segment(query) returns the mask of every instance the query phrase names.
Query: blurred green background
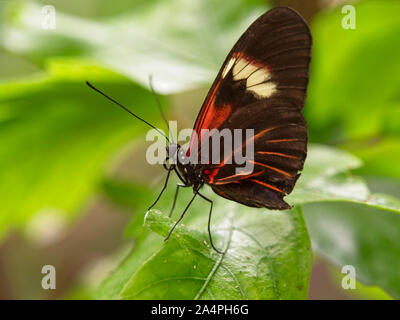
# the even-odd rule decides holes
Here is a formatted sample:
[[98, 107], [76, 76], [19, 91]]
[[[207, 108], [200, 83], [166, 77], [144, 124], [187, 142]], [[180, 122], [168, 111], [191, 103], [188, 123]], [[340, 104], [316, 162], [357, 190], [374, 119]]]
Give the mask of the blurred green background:
[[[303, 189], [293, 197], [295, 203], [301, 203], [314, 252], [313, 266], [308, 297], [312, 299], [388, 299], [400, 297], [400, 161], [400, 2], [396, 0], [371, 0], [349, 1], [334, 0], [282, 1], [251, 0], [145, 1], [135, 0], [33, 1], [1, 0], [0, 8], [0, 299], [87, 299], [113, 296], [107, 292], [115, 281], [106, 280], [99, 291], [99, 285], [116, 267], [121, 275], [128, 266], [117, 268], [121, 261], [137, 250], [135, 261], [143, 261], [162, 243], [143, 226], [144, 211], [160, 189], [164, 173], [160, 166], [150, 166], [145, 160], [147, 128], [89, 89], [84, 82], [88, 80], [155, 125], [163, 126], [154, 98], [148, 88], [148, 78], [151, 73], [169, 119], [178, 119], [180, 128], [191, 127], [209, 87], [227, 53], [240, 35], [257, 16], [276, 5], [288, 5], [299, 11], [310, 24], [314, 41], [309, 90], [304, 113], [308, 123], [310, 142], [332, 147], [347, 159], [339, 176], [318, 188], [333, 188], [334, 197], [315, 195], [315, 201], [304, 200]], [[360, 278], [356, 290], [342, 290], [340, 268], [347, 264], [354, 265]], [[41, 269], [46, 263], [57, 267], [57, 290], [47, 291], [40, 287]], [[356, 30], [344, 29], [342, 7], [350, 3], [356, 8]], [[52, 20], [44, 6], [49, 4], [55, 7], [55, 28], [47, 28]], [[149, 252], [137, 251], [142, 241], [150, 241]], [[171, 191], [164, 201], [167, 207], [174, 189], [171, 182]], [[376, 192], [387, 194], [382, 198], [372, 198]], [[330, 171], [328, 155], [324, 171]], [[349, 187], [349, 181], [341, 178], [358, 180]]]

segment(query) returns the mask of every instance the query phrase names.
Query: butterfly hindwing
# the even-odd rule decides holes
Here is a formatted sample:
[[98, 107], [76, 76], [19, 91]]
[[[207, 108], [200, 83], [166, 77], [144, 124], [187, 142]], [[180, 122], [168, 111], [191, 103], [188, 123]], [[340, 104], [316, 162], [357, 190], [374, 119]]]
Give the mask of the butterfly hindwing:
[[[245, 204], [253, 206], [263, 206], [273, 208], [287, 208], [287, 204], [283, 201], [283, 197], [291, 192], [299, 175], [298, 171], [302, 170], [306, 156], [307, 140], [307, 129], [305, 121], [301, 113], [289, 105], [281, 104], [265, 105], [262, 101], [236, 111], [222, 127], [222, 130], [233, 125], [235, 129], [254, 129], [254, 135], [250, 138], [242, 137], [242, 146], [231, 153], [226, 154], [223, 148], [217, 151], [212, 149], [212, 143], [209, 152], [219, 152], [219, 159], [223, 160], [218, 164], [200, 165], [203, 171], [207, 169], [210, 174], [205, 176], [206, 182], [213, 187], [214, 191], [217, 189], [222, 191], [227, 195], [234, 193], [234, 198]], [[245, 155], [250, 149], [250, 142], [255, 149], [250, 161], [252, 166], [248, 174], [240, 170], [244, 165], [236, 163], [236, 156], [241, 154]], [[237, 197], [236, 192], [241, 192], [242, 197]], [[273, 205], [271, 205], [271, 199], [275, 199]], [[247, 112], [252, 115], [246, 117]], [[244, 200], [247, 195], [248, 200]]]

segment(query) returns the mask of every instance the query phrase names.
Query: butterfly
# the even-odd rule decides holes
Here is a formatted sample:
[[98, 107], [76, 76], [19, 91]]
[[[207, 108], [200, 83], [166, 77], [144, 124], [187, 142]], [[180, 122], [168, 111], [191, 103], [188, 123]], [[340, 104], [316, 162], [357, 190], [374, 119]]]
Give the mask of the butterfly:
[[[217, 252], [221, 253], [214, 245], [211, 234], [211, 220], [213, 201], [201, 193], [201, 188], [208, 184], [217, 195], [250, 207], [264, 207], [269, 209], [284, 210], [292, 207], [282, 199], [292, 191], [303, 167], [307, 153], [307, 126], [301, 111], [304, 105], [309, 77], [312, 39], [309, 28], [301, 16], [295, 11], [286, 7], [277, 7], [268, 11], [255, 20], [239, 39], [228, 54], [209, 91], [196, 119], [188, 150], [166, 138], [169, 143], [167, 150], [169, 156], [164, 162], [167, 175], [163, 188], [149, 210], [157, 203], [167, 186], [171, 172], [175, 172], [181, 182], [177, 186], [170, 216], [174, 210], [180, 187], [192, 187], [193, 196], [165, 239], [167, 240], [176, 226], [182, 219], [195, 198], [200, 197], [209, 203], [208, 231], [211, 245]], [[239, 129], [252, 129], [254, 133], [249, 139], [245, 137], [241, 144], [227, 156], [222, 148], [214, 149], [208, 142], [214, 135], [201, 133], [206, 129], [212, 129], [233, 131]], [[254, 150], [252, 159], [248, 160], [252, 166], [252, 171], [238, 173], [239, 165], [233, 161], [234, 156], [247, 146], [248, 142], [252, 143]], [[190, 157], [194, 152], [200, 157], [206, 152], [219, 155], [221, 160], [217, 163], [206, 162], [194, 163]], [[123, 107], [127, 111], [151, 126], [150, 124]], [[173, 157], [177, 161], [169, 163], [168, 159]]]

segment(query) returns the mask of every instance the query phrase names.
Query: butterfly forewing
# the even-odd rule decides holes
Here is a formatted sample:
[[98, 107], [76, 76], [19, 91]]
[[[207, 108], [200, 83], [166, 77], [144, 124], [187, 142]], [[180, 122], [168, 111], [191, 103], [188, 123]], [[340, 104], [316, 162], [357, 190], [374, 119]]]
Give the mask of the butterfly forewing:
[[[197, 148], [199, 153], [219, 153], [221, 161], [217, 164], [196, 164], [197, 170], [203, 174], [205, 180], [218, 195], [251, 206], [285, 209], [289, 208], [282, 198], [291, 192], [303, 166], [306, 155], [307, 133], [306, 123], [301, 113], [306, 94], [311, 50], [311, 36], [308, 27], [302, 18], [294, 11], [288, 8], [279, 7], [269, 11], [256, 20], [241, 37], [228, 55], [207, 96], [193, 128], [200, 138]], [[215, 129], [221, 130], [253, 129], [254, 156], [251, 160], [253, 167], [252, 171], [237, 173], [238, 164], [234, 161], [235, 152], [244, 152], [249, 140], [244, 136], [240, 150], [234, 149], [229, 158], [221, 147], [217, 151], [212, 145], [204, 143], [206, 139], [210, 139], [213, 135], [202, 135], [202, 129]], [[189, 148], [196, 148], [192, 142]]]

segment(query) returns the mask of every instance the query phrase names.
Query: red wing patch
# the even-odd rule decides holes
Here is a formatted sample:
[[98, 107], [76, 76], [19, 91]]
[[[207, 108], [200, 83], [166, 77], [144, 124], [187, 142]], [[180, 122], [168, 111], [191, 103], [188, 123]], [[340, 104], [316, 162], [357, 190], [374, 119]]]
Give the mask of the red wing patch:
[[[215, 109], [214, 105], [216, 94], [217, 91], [222, 81], [218, 81], [215, 86], [207, 102], [206, 103], [204, 108], [200, 114], [200, 118], [196, 122], [194, 129], [198, 134], [200, 133], [200, 129], [205, 128], [203, 124], [205, 122], [206, 118], [214, 117], [214, 114], [210, 112], [209, 108]], [[210, 120], [207, 122], [211, 122]]]
[[206, 129], [212, 129], [220, 127], [223, 122], [228, 118], [232, 111], [231, 105], [227, 104], [216, 106], [215, 103], [216, 95], [221, 82], [221, 80], [216, 83], [216, 84], [211, 94], [206, 101], [204, 107], [199, 115], [194, 128], [194, 131], [191, 138], [187, 155], [190, 155], [190, 151], [193, 146], [196, 134], [198, 138], [198, 148], [200, 147], [200, 143], [203, 136], [201, 130]]
[[227, 119], [231, 112], [231, 107], [228, 105], [224, 105], [217, 108], [216, 109], [213, 103], [209, 111], [211, 116], [206, 117], [201, 128], [202, 129], [217, 128]]

